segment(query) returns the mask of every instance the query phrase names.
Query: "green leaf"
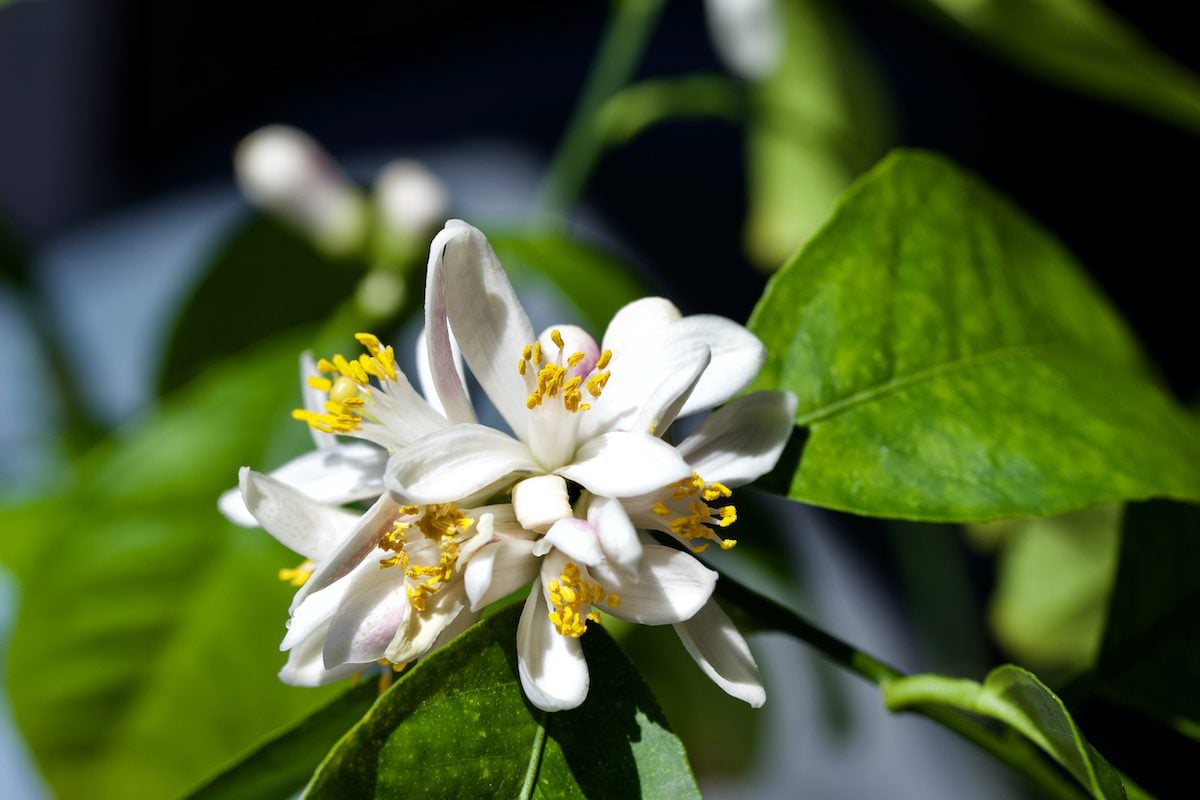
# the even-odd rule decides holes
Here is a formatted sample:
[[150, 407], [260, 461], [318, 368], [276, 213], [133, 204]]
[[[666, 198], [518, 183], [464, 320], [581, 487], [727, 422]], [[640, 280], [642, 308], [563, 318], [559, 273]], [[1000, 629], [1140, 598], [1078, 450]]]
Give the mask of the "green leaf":
[[[185, 789], [277, 727], [289, 724], [329, 697], [330, 691], [285, 687], [275, 676], [284, 659], [278, 651], [292, 588], [276, 579], [277, 570], [300, 560], [264, 533], [232, 527], [217, 514], [217, 493], [234, 485], [239, 465], [272, 466], [266, 449], [286, 446], [294, 429], [302, 442], [308, 437], [286, 414], [298, 397], [297, 340], [277, 340], [216, 371], [169, 399], [161, 410], [96, 451], [81, 465], [79, 486], [38, 506], [4, 513], [5, 534], [25, 541], [7, 549], [21, 593], [9, 654], [8, 679], [14, 715], [57, 797], [128, 798], [131, 786], [147, 796], [169, 796]], [[272, 432], [274, 419], [289, 432], [283, 439]]]
[[1200, 131], [1200, 77], [1153, 47], [1131, 26], [1096, 0], [981, 0], [975, 3], [958, 0], [907, 0], [913, 4], [938, 15], [1024, 69], [1061, 84], [1147, 113], [1194, 131]]
[[1196, 561], [1197, 545], [1200, 541], [1200, 507], [1166, 502], [1132, 504], [1127, 508], [1121, 529], [1120, 558], [1103, 642], [1093, 680], [1108, 693], [1165, 718], [1200, 723], [1200, 693], [1194, 680], [1200, 672], [1200, 573]]
[[886, 707], [894, 711], [932, 705], [950, 706], [1001, 721], [1029, 740], [1059, 763], [1095, 798], [1126, 798], [1126, 792], [1118, 773], [1085, 739], [1061, 700], [1032, 673], [1012, 665], [1003, 665], [990, 672], [983, 683], [937, 675], [918, 675], [885, 682], [882, 689]]
[[989, 621], [999, 643], [1016, 659], [1043, 670], [1073, 671], [1089, 667], [1095, 662], [1104, 628], [1107, 607], [1117, 563], [1118, 533], [1121, 510], [1117, 505], [1108, 504], [1057, 517], [989, 523], [987, 535], [1001, 535], [997, 583], [989, 604]]
[[517, 285], [549, 281], [595, 334], [602, 333], [615, 313], [624, 305], [646, 295], [645, 282], [616, 257], [595, 246], [554, 233], [489, 232], [488, 237], [500, 260]]
[[362, 263], [332, 259], [282, 223], [265, 215], [255, 215], [238, 224], [219, 247], [204, 275], [180, 313], [167, 340], [159, 373], [159, 390], [164, 393], [180, 387], [213, 362], [242, 351], [247, 345], [286, 329], [316, 323], [328, 317], [341, 301], [350, 296], [365, 270]]
[[273, 735], [189, 795], [189, 800], [220, 800], [224, 798], [237, 798], [241, 800], [273, 800], [293, 796], [305, 787], [319, 763], [344, 734], [361, 719], [377, 698], [378, 690], [374, 681], [369, 681], [343, 694], [295, 725]]
[[768, 484], [803, 502], [864, 514], [933, 521], [979, 521], [1009, 516], [1042, 516], [1078, 509], [1098, 502], [1155, 497], [1200, 499], [1200, 429], [1143, 370], [1139, 349], [1121, 321], [1062, 246], [981, 182], [938, 156], [902, 150], [888, 157], [850, 190], [826, 227], [771, 280], [748, 325], [769, 348], [756, 388], [790, 389], [798, 398], [796, 424], [802, 428]]
[[815, 233], [851, 181], [883, 154], [891, 139], [888, 108], [871, 63], [841, 18], [839, 5], [822, 0], [787, 0], [777, 3], [784, 40], [780, 64], [766, 78], [750, 86], [751, 115], [747, 126], [747, 162], [749, 201], [744, 240], [751, 260], [764, 268], [775, 269]]
[[582, 640], [592, 678], [587, 701], [577, 710], [549, 714], [531, 707], [523, 696], [515, 663], [516, 627], [522, 607], [518, 603], [474, 626], [448, 646], [425, 657], [387, 692], [360, 723], [350, 731], [321, 765], [305, 797], [318, 798], [422, 796], [427, 798], [700, 797], [682, 748], [639, 675], [603, 629], [595, 625]]

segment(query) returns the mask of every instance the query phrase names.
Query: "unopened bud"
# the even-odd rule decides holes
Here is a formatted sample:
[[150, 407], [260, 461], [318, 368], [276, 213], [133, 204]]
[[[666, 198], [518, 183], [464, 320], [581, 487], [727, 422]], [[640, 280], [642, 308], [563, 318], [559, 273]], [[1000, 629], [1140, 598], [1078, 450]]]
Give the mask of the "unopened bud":
[[382, 224], [389, 234], [404, 238], [415, 238], [424, 240], [444, 223], [450, 204], [450, 196], [442, 182], [421, 163], [411, 160], [398, 160], [390, 163], [381, 170], [376, 179], [375, 189]]

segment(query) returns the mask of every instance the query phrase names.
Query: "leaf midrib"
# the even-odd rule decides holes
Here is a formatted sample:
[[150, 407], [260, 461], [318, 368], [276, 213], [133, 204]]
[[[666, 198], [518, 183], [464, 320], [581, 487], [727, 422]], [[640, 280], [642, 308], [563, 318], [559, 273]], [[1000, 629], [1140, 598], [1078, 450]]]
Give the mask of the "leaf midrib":
[[795, 426], [807, 426], [837, 415], [849, 409], [898, 392], [919, 383], [998, 363], [1027, 360], [1056, 351], [1082, 350], [1078, 346], [1065, 343], [1026, 345], [996, 349], [945, 362], [931, 367], [927, 367], [867, 388], [795, 418]]

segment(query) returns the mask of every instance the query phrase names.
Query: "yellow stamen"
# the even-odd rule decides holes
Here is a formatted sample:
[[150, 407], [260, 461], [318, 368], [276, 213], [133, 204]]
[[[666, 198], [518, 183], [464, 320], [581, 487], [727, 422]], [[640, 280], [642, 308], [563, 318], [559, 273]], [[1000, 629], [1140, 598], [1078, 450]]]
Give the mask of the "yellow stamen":
[[[474, 523], [472, 518], [464, 514], [452, 503], [423, 506], [406, 506], [400, 509], [400, 515], [389, 530], [380, 537], [378, 547], [394, 554], [379, 561], [381, 568], [400, 567], [410, 584], [406, 591], [413, 609], [419, 612], [426, 610], [428, 599], [453, 578], [459, 555], [460, 536], [470, 530]], [[406, 548], [408, 531], [414, 527], [428, 539], [437, 542], [439, 555], [438, 562], [434, 564], [414, 564]]]
[[617, 607], [621, 601], [619, 595], [605, 592], [600, 584], [583, 580], [578, 566], [572, 562], [567, 562], [559, 579], [552, 580], [546, 587], [553, 608], [547, 615], [559, 634], [573, 638], [579, 638], [587, 631], [587, 621], [600, 623], [600, 613], [591, 607], [599, 603], [604, 603], [611, 607]]
[[733, 549], [737, 540], [721, 537], [714, 531], [714, 527], [727, 528], [737, 520], [736, 507], [731, 504], [714, 508], [707, 503], [731, 497], [732, 491], [720, 482], [706, 483], [699, 474], [694, 473], [691, 477], [670, 484], [663, 490], [671, 500], [679, 501], [688, 500], [686, 511], [678, 511], [660, 500], [651, 509], [657, 516], [670, 517], [666, 521], [669, 531], [688, 544], [696, 554], [708, 550], [710, 542], [715, 542], [724, 550]]
[[278, 573], [279, 580], [287, 582], [294, 587], [301, 587], [306, 583], [315, 569], [315, 565], [313, 561], [306, 559], [294, 568], [281, 568]]
[[350, 434], [360, 429], [367, 398], [371, 391], [370, 383], [372, 378], [382, 383], [399, 378], [394, 351], [391, 346], [384, 346], [375, 335], [368, 333], [356, 333], [355, 338], [368, 351], [351, 360], [338, 353], [329, 359], [321, 358], [315, 366], [321, 375], [310, 376], [307, 380], [309, 386], [327, 394], [328, 398], [324, 406], [325, 413], [304, 409], [295, 409], [292, 418], [305, 422], [318, 431], [336, 434]]
[[563, 338], [559, 330], [555, 329], [551, 331], [550, 338], [561, 351], [565, 346]]

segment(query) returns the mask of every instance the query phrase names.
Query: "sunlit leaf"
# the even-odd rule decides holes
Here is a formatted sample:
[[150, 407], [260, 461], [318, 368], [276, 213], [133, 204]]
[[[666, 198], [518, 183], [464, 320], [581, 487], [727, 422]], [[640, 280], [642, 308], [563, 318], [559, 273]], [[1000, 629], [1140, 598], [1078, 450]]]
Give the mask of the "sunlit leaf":
[[446, 647], [420, 660], [337, 746], [318, 770], [305, 796], [319, 798], [419, 796], [425, 798], [700, 797], [683, 751], [637, 672], [605, 632], [594, 625], [582, 639], [592, 679], [587, 701], [573, 712], [544, 713], [529, 705], [523, 696], [516, 670], [516, 625], [522, 607], [518, 604], [478, 624]]
[[933, 12], [1026, 70], [1069, 87], [1120, 103], [1196, 131], [1200, 131], [1200, 78], [1146, 41], [1135, 29], [1096, 0], [906, 0], [911, 4]]
[[1107, 692], [1168, 719], [1181, 719], [1200, 725], [1200, 692], [1194, 680], [1200, 672], [1200, 567], [1197, 563], [1197, 548], [1200, 543], [1200, 507], [1164, 502], [1129, 505], [1122, 524], [1120, 558], [1102, 646], [1093, 680]]
[[864, 514], [935, 521], [971, 521], [1061, 513], [1104, 501], [1157, 497], [1200, 499], [1200, 430], [1143, 369], [1141, 354], [1122, 322], [1059, 243], [976, 179], [936, 155], [898, 151], [854, 185], [822, 232], [771, 281], [749, 324], [770, 351], [756, 386], [792, 390], [798, 397], [798, 433], [776, 472], [777, 488], [801, 501]]
[[1108, 800], [1127, 797], [1125, 788], [1116, 770], [1088, 743], [1060, 699], [1030, 672], [1012, 665], [1004, 665], [990, 672], [983, 683], [937, 675], [919, 675], [897, 679], [883, 684], [883, 695], [889, 710], [898, 711], [918, 706], [945, 705], [1001, 721], [1022, 735], [1064, 767], [1093, 797]]
[[818, 229], [850, 182], [882, 155], [890, 140], [889, 111], [871, 64], [840, 17], [838, 4], [817, 0], [782, 0], [777, 4], [784, 40], [781, 62], [766, 78], [751, 85], [751, 113], [747, 125], [749, 204], [745, 232], [748, 255], [758, 265], [774, 270]]

